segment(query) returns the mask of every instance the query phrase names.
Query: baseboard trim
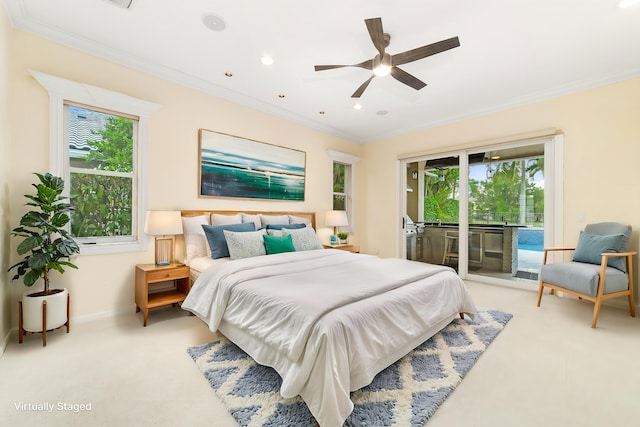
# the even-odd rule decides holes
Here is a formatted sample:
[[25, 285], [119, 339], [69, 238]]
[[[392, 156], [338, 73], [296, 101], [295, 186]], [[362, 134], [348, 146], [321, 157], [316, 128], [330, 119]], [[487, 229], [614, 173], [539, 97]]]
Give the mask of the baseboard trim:
[[71, 323], [81, 324], [88, 323], [93, 321], [106, 319], [109, 318], [113, 318], [129, 313], [136, 309], [134, 304], [131, 308], [120, 308], [115, 310], [111, 310], [102, 312], [89, 314], [75, 317], [71, 315]]

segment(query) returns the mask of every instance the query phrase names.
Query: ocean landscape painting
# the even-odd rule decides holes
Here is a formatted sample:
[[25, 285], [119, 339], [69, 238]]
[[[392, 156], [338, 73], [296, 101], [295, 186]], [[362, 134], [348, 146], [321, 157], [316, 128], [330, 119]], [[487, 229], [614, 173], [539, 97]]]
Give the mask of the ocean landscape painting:
[[199, 175], [200, 197], [226, 197], [257, 198], [275, 200], [304, 201], [305, 192], [305, 176], [306, 156], [305, 152], [207, 130], [199, 129]]

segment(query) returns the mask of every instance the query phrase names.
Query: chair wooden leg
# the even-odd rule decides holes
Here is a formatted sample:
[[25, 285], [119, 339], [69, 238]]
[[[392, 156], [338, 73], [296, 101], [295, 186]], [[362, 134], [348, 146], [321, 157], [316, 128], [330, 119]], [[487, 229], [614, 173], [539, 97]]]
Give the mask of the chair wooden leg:
[[635, 317], [634, 291], [633, 278], [633, 271], [632, 258], [630, 255], [627, 260], [627, 269], [629, 280], [629, 289], [630, 293], [628, 296], [631, 317]]
[[598, 297], [595, 302], [594, 310], [593, 315], [591, 328], [596, 328], [596, 325], [600, 310], [602, 300]]
[[537, 307], [540, 307], [542, 297], [544, 289], [544, 286], [541, 280], [539, 283], [539, 289], [537, 303]]

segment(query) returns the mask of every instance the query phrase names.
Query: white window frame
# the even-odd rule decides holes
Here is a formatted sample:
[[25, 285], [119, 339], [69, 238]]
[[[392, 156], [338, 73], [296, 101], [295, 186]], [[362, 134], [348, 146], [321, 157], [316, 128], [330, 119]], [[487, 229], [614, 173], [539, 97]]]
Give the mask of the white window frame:
[[355, 232], [355, 190], [355, 168], [360, 159], [360, 158], [347, 153], [340, 152], [332, 150], [328, 150], [328, 155], [331, 162], [331, 210], [333, 207], [333, 199], [334, 195], [333, 186], [333, 165], [336, 163], [344, 164], [347, 168], [345, 171], [345, 201], [346, 209], [349, 225], [345, 227], [341, 227], [341, 230], [349, 232]]
[[137, 152], [135, 157], [137, 181], [137, 198], [134, 198], [132, 209], [134, 221], [132, 229], [134, 240], [124, 242], [110, 241], [96, 237], [96, 241], [80, 244], [80, 254], [101, 254], [140, 251], [146, 249], [148, 238], [142, 231], [144, 227], [144, 221], [147, 205], [147, 172], [148, 118], [161, 106], [151, 102], [134, 98], [124, 94], [42, 73], [34, 70], [29, 70], [30, 74], [49, 92], [50, 128], [50, 160], [49, 171], [54, 175], [66, 177], [65, 193], [69, 195], [69, 163], [67, 142], [64, 137], [65, 123], [65, 108], [64, 101], [68, 101], [107, 110], [138, 116]]

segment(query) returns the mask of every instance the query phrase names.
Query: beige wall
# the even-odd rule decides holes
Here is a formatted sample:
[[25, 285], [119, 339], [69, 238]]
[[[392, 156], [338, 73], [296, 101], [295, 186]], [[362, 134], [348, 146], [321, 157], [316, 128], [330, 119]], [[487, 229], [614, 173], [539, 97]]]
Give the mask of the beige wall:
[[[361, 157], [362, 146], [275, 117], [216, 98], [18, 31], [13, 31], [12, 95], [13, 122], [11, 161], [20, 166], [11, 173], [12, 192], [10, 197], [11, 223], [16, 224], [25, 210], [23, 196], [34, 180], [33, 171], [46, 171], [49, 166], [48, 118], [49, 108], [47, 92], [27, 72], [31, 69], [101, 87], [160, 104], [160, 109], [151, 117], [149, 130], [148, 167], [149, 172], [148, 203], [150, 209], [205, 209], [314, 211], [322, 214], [330, 208], [332, 172], [327, 150], [337, 150]], [[205, 198], [198, 198], [198, 128], [214, 130], [305, 151], [307, 163], [306, 198], [305, 202], [277, 202]], [[72, 316], [84, 316], [134, 309], [134, 264], [153, 262], [153, 244], [146, 252], [108, 255], [79, 256], [73, 261], [80, 267], [55, 278], [55, 285], [69, 288], [72, 301]], [[15, 283], [13, 300], [25, 289]], [[18, 241], [11, 241], [12, 255]], [[323, 226], [323, 215], [319, 215], [319, 225]], [[14, 311], [13, 322], [15, 326], [17, 317]]]
[[9, 127], [10, 123], [9, 110], [9, 82], [10, 34], [9, 25], [4, 8], [0, 8], [0, 354], [2, 354], [11, 327], [9, 287], [7, 270], [9, 266], [9, 202], [9, 150], [10, 134]]
[[[198, 209], [295, 210], [323, 212], [330, 207], [331, 167], [326, 151], [330, 149], [350, 153], [363, 159], [356, 165], [356, 238], [365, 252], [395, 256], [398, 244], [395, 237], [397, 196], [396, 158], [409, 153], [445, 152], [454, 147], [480, 146], [486, 141], [546, 129], [557, 129], [565, 134], [564, 219], [565, 244], [575, 243], [580, 228], [579, 215], [584, 215], [585, 223], [607, 220], [629, 222], [636, 231], [632, 244], [637, 248], [640, 219], [637, 214], [640, 201], [636, 190], [640, 172], [636, 165], [640, 148], [640, 79], [635, 79], [372, 143], [362, 146], [126, 68], [18, 31], [11, 31], [10, 45], [15, 53], [11, 58], [11, 146], [8, 163], [20, 165], [7, 172], [7, 163], [0, 163], [4, 192], [0, 194], [0, 206], [9, 211], [10, 224], [16, 224], [24, 210], [22, 195], [30, 188], [34, 172], [48, 169], [48, 98], [45, 90], [30, 77], [27, 70], [32, 69], [128, 94], [160, 104], [161, 108], [151, 118], [149, 134], [149, 207], [153, 209]], [[197, 128], [205, 128], [307, 151], [307, 199], [303, 202], [267, 202], [221, 199], [202, 199], [197, 197]], [[79, 267], [56, 279], [57, 284], [71, 291], [73, 317], [133, 309], [133, 273], [135, 263], [152, 261], [154, 252], [150, 249], [142, 253], [80, 257], [75, 260]], [[4, 276], [0, 282], [0, 303], [4, 313], [0, 320], [0, 333], [7, 331], [6, 321], [7, 287]], [[0, 248], [5, 264], [8, 250], [13, 255], [16, 243], [12, 240], [10, 250], [5, 238]], [[6, 148], [8, 123], [0, 123], [0, 140]], [[5, 31], [0, 31], [0, 55], [9, 43]], [[17, 284], [12, 286], [12, 303], [24, 289]], [[6, 80], [6, 69], [0, 69], [0, 80]], [[0, 121], [7, 121], [7, 114], [0, 111]], [[11, 192], [7, 201], [7, 182], [11, 183]], [[14, 326], [17, 318], [14, 310], [12, 319]]]
[[[478, 146], [489, 140], [499, 140], [512, 135], [520, 135], [547, 129], [555, 129], [564, 133], [564, 244], [575, 244], [580, 229], [587, 223], [603, 221], [618, 221], [631, 224], [635, 230], [632, 245], [637, 250], [640, 225], [638, 187], [640, 180], [640, 77], [625, 81], [508, 110], [367, 144], [364, 153], [369, 168], [378, 172], [367, 176], [367, 200], [363, 210], [376, 212], [376, 216], [368, 216], [365, 228], [366, 233], [360, 237], [366, 248], [383, 256], [395, 256], [398, 244], [395, 237], [396, 191], [399, 187], [396, 175], [396, 159], [412, 153], [432, 153], [445, 152], [454, 148]], [[579, 215], [584, 215], [584, 222], [579, 221]]]

